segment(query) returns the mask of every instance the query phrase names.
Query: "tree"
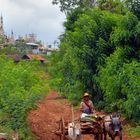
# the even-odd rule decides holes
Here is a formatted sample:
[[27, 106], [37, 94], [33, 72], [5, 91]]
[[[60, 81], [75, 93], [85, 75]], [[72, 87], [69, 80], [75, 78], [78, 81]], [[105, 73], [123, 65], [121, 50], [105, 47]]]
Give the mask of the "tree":
[[123, 2], [119, 0], [99, 0], [98, 3], [99, 8], [103, 10], [109, 10], [110, 12], [124, 14], [128, 11], [125, 6], [124, 2]]
[[106, 59], [106, 64], [104, 67], [100, 67], [100, 70], [98, 75], [97, 80], [104, 94], [104, 101], [106, 105], [104, 106], [105, 110], [110, 112], [115, 111], [117, 111], [113, 109], [116, 109], [121, 111], [130, 119], [132, 119], [138, 122], [140, 121], [139, 115], [140, 113], [139, 106], [140, 108], [140, 95], [139, 91], [140, 77], [138, 76], [140, 73], [140, 65], [138, 61], [133, 60], [130, 63], [125, 54], [126, 54], [125, 49], [123, 48], [117, 48], [117, 49], [111, 56]]
[[128, 8], [128, 10], [129, 8], [131, 12], [132, 11], [140, 20], [140, 1], [138, 0], [127, 0], [125, 1]]
[[139, 56], [140, 52], [139, 48], [140, 42], [140, 23], [137, 17], [131, 13], [129, 12], [127, 12], [127, 14], [123, 16], [123, 17], [118, 23], [118, 25], [114, 30], [111, 35], [110, 39], [111, 43], [117, 46], [120, 46], [126, 49], [127, 51], [126, 55], [128, 58], [129, 59], [134, 59], [134, 58], [138, 59], [140, 58]]
[[52, 3], [58, 5], [59, 3], [60, 7], [60, 10], [66, 14], [67, 16], [67, 13], [71, 12], [72, 10], [80, 6], [81, 7], [91, 7], [95, 5], [96, 4], [96, 0], [53, 0]]
[[[140, 44], [140, 23], [137, 17], [131, 12], [126, 9], [124, 5], [125, 4], [120, 2], [122, 1], [110, 0], [101, 1], [99, 2], [99, 6], [92, 8], [88, 8], [80, 6], [74, 9], [67, 14], [67, 20], [64, 24], [66, 30], [61, 39], [60, 47], [60, 51], [55, 55], [58, 60], [51, 64], [56, 66], [54, 67], [52, 72], [54, 76], [57, 75], [57, 86], [60, 91], [66, 95], [70, 99], [78, 102], [83, 92], [87, 91], [93, 94], [94, 103], [100, 108], [103, 109], [103, 108], [107, 111], [116, 111], [117, 108], [122, 111], [128, 118], [133, 119], [137, 122], [140, 113], [139, 110], [140, 105], [139, 102], [140, 98], [139, 89], [140, 80], [138, 74], [139, 76]], [[136, 105], [136, 112], [134, 112], [134, 108]]]
[[[117, 23], [120, 19], [122, 15], [112, 14], [107, 11], [108, 12], [103, 12], [99, 9], [90, 9], [86, 11], [82, 10], [81, 14], [75, 10], [67, 17], [67, 21], [64, 25], [66, 26], [66, 30], [60, 45], [60, 54], [58, 60], [60, 59], [57, 64], [55, 64], [57, 73], [61, 72], [60, 77], [61, 81], [59, 86], [57, 87], [61, 87], [61, 92], [63, 92], [67, 93], [67, 96], [71, 98], [75, 98], [80, 99], [79, 95], [85, 91], [90, 91], [88, 92], [94, 93], [94, 97], [96, 96], [99, 101], [100, 95], [96, 93], [98, 92], [97, 86], [94, 77], [95, 73], [96, 75], [98, 65], [103, 65], [104, 63], [104, 59], [111, 53], [112, 53], [115, 48], [114, 46], [110, 46], [109, 38], [112, 31], [113, 27], [115, 27]], [[75, 94], [75, 89], [77, 89], [76, 92], [78, 94]]]
[[84, 10], [79, 7], [75, 9], [69, 13], [68, 12], [66, 19], [67, 17], [67, 21], [65, 23], [64, 21], [64, 26], [67, 32], [68, 31], [74, 31], [74, 27], [75, 23], [77, 20], [82, 14], [82, 12], [83, 14], [85, 10]]
[[25, 41], [23, 40], [17, 40], [15, 44], [15, 47], [20, 54], [21, 55], [25, 54], [28, 49], [29, 51], [29, 46], [27, 46]]
[[4, 37], [2, 36], [0, 36], [0, 44], [3, 44], [4, 42]]
[[126, 116], [130, 119], [132, 119], [138, 122], [140, 121], [139, 118], [139, 106], [140, 106], [139, 102], [140, 98], [139, 89], [139, 84], [140, 80], [138, 74], [139, 76], [139, 68], [140, 68], [139, 64], [140, 56], [139, 58], [140, 51], [139, 46], [140, 40], [139, 42], [140, 34], [140, 23], [137, 17], [131, 13], [129, 12], [121, 18], [117, 25], [112, 32], [109, 40], [112, 45], [113, 46], [117, 46], [114, 48], [116, 48], [114, 52], [110, 56], [105, 59], [105, 64], [101, 66], [99, 66], [99, 71], [97, 75], [97, 80], [104, 95], [104, 101], [106, 110], [110, 111], [114, 111], [112, 107], [115, 107], [125, 113]]

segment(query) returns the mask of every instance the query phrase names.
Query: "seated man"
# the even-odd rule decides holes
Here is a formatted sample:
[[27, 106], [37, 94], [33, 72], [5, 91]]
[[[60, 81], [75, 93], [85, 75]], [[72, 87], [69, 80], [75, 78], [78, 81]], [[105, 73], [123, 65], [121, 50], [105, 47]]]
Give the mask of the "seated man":
[[92, 101], [91, 102], [89, 93], [84, 93], [83, 99], [80, 105], [80, 111], [83, 113], [85, 113], [89, 115], [94, 113], [94, 107]]

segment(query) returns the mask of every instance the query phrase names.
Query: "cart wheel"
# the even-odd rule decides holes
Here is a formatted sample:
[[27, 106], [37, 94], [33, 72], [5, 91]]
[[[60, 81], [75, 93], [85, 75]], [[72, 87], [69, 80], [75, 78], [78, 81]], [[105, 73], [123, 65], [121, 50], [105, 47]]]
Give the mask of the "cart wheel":
[[60, 140], [65, 140], [65, 131], [64, 118], [61, 118], [59, 125], [59, 129], [61, 133], [60, 136]]

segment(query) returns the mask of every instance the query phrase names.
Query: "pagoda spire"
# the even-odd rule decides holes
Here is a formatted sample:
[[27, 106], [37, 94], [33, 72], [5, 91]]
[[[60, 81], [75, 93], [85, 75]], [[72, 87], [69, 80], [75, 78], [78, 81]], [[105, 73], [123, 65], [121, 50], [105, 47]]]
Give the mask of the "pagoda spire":
[[3, 36], [4, 36], [4, 32], [3, 23], [3, 17], [1, 13], [0, 22], [0, 35]]

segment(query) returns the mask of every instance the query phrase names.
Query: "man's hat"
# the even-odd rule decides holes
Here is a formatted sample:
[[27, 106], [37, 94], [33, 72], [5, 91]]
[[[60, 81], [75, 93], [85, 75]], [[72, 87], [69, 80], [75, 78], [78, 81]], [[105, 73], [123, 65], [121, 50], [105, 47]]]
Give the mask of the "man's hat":
[[90, 97], [89, 93], [86, 92], [86, 94], [85, 92], [83, 97]]

